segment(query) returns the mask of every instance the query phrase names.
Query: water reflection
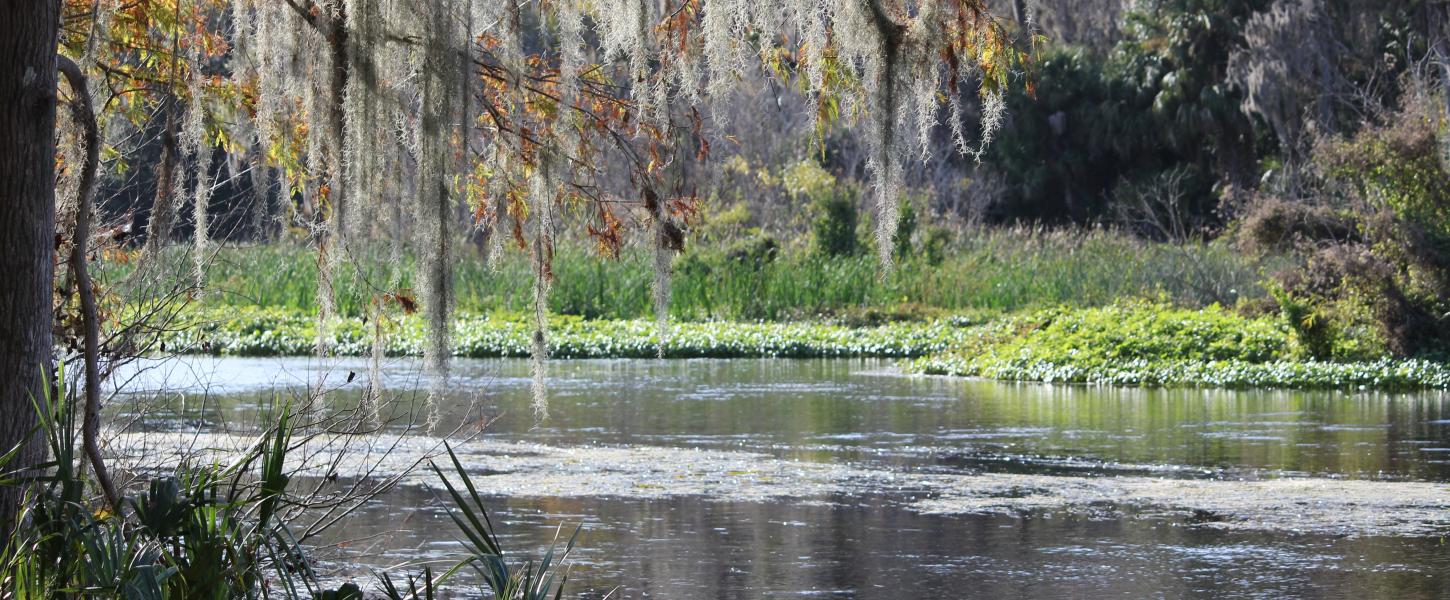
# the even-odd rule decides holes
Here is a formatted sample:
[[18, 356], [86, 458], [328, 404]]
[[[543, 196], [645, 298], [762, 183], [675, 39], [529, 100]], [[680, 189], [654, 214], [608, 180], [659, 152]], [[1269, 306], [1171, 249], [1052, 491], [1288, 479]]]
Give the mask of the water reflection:
[[[531, 416], [527, 362], [512, 360], [459, 361], [437, 409], [444, 424], [491, 420], [488, 436], [559, 444], [600, 443], [753, 450], [795, 459], [867, 463], [882, 468], [939, 471], [1038, 471], [1078, 475], [1109, 475], [1143, 471], [1169, 476], [1268, 477], [1299, 473], [1348, 477], [1450, 480], [1450, 413], [1450, 396], [1440, 393], [1398, 395], [1328, 392], [1121, 389], [996, 383], [898, 376], [888, 362], [864, 360], [558, 361], [551, 364], [551, 421], [537, 427]], [[729, 502], [718, 499], [494, 498], [507, 547], [540, 549], [555, 537], [559, 522], [582, 524], [585, 531], [571, 581], [583, 597], [598, 598], [617, 586], [619, 598], [961, 598], [1238, 597], [1435, 598], [1450, 590], [1450, 556], [1439, 539], [1345, 538], [1229, 532], [1172, 521], [1047, 513], [1024, 516], [930, 516], [903, 510], [898, 497], [816, 497], [807, 502]], [[356, 403], [367, 385], [366, 362], [359, 360], [193, 358], [128, 373], [133, 380], [110, 410], [141, 428], [242, 428], [266, 420], [266, 397], [322, 381], [338, 405]], [[327, 565], [340, 575], [366, 576], [368, 567], [447, 557], [459, 549], [434, 490], [402, 487], [371, 504], [324, 540], [337, 561]], [[397, 410], [427, 412], [417, 362], [398, 359], [385, 370], [386, 383], [404, 398]]]
[[[1231, 533], [1155, 521], [1099, 519], [1058, 515], [1017, 518], [981, 516], [931, 517], [892, 509], [859, 497], [842, 504], [729, 503], [687, 498], [662, 501], [497, 499], [508, 546], [540, 548], [555, 536], [557, 522], [585, 524], [573, 580], [581, 597], [598, 598], [618, 586], [616, 597], [709, 599], [800, 597], [851, 598], [1294, 598], [1437, 598], [1450, 586], [1450, 570], [1444, 546], [1436, 540], [1346, 539]], [[380, 505], [366, 512], [349, 534], [388, 534], [388, 548], [369, 558], [381, 565], [456, 551], [445, 516], [434, 510], [412, 512], [400, 530], [397, 510]], [[405, 490], [389, 504], [430, 507], [434, 496], [422, 490]]]
[[[515, 360], [458, 361], [438, 409], [445, 424], [489, 422], [489, 435], [559, 443], [615, 443], [754, 450], [799, 459], [868, 461], [945, 470], [1038, 470], [1156, 466], [1189, 474], [1259, 476], [1283, 473], [1373, 478], [1450, 479], [1450, 396], [1443, 392], [1396, 394], [1269, 390], [1173, 390], [1021, 384], [898, 376], [887, 362], [866, 360], [623, 360], [557, 361], [551, 365], [551, 421], [536, 427], [530, 406], [527, 362]], [[336, 403], [355, 403], [367, 385], [365, 361], [323, 363], [310, 359], [227, 359], [201, 358], [142, 373], [130, 390], [171, 389], [151, 426], [168, 427], [181, 423], [246, 423], [255, 419], [261, 395], [324, 380]], [[389, 385], [406, 399], [399, 410], [425, 410], [416, 362], [395, 360], [384, 374]]]

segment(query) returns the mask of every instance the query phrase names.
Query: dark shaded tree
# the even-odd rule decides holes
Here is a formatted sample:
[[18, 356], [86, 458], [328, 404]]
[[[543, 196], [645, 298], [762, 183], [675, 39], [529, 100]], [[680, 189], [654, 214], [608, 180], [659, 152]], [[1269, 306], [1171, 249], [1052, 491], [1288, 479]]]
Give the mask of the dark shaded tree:
[[[0, 10], [0, 88], [0, 270], [6, 274], [6, 285], [0, 287], [0, 402], [0, 447], [18, 449], [6, 470], [28, 467], [42, 460], [44, 451], [39, 439], [31, 436], [38, 420], [31, 401], [43, 395], [52, 378], [52, 292], [55, 246], [55, 140], [57, 81], [57, 39], [61, 4], [55, 0], [4, 0]], [[8, 540], [22, 503], [23, 487], [3, 486], [0, 490], [0, 537]]]

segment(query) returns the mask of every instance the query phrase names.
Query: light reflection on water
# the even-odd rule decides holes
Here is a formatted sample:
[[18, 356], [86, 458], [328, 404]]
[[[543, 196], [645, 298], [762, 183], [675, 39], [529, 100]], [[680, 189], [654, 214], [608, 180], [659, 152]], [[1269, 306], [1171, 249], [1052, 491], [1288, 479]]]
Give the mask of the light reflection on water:
[[[1160, 390], [1015, 384], [897, 376], [888, 362], [865, 360], [627, 360], [555, 361], [550, 368], [551, 421], [537, 427], [531, 416], [526, 360], [458, 360], [441, 406], [443, 423], [491, 419], [488, 436], [556, 444], [603, 443], [746, 450], [805, 460], [848, 461], [883, 468], [950, 472], [999, 471], [1084, 475], [1140, 474], [1194, 477], [1266, 477], [1302, 474], [1367, 478], [1450, 480], [1450, 412], [1450, 397], [1442, 393], [1407, 394], [1278, 391]], [[538, 547], [551, 539], [560, 520], [585, 525], [574, 581], [593, 598], [618, 585], [624, 598], [903, 597], [1440, 597], [1450, 586], [1450, 556], [1438, 540], [1356, 539], [1223, 532], [1174, 522], [1056, 514], [1021, 517], [916, 515], [891, 502], [851, 496], [812, 503], [744, 503], [695, 498], [662, 500], [497, 498], [499, 513], [520, 545]], [[295, 359], [195, 358], [141, 373], [128, 389], [167, 389], [165, 410], [142, 424], [147, 427], [254, 422], [261, 396], [325, 379], [339, 402], [353, 402], [366, 385], [366, 361]], [[454, 551], [450, 524], [428, 490], [394, 491], [328, 540], [370, 538], [346, 544], [349, 560], [385, 565]], [[399, 359], [384, 371], [389, 387], [411, 398], [424, 387], [415, 361]]]

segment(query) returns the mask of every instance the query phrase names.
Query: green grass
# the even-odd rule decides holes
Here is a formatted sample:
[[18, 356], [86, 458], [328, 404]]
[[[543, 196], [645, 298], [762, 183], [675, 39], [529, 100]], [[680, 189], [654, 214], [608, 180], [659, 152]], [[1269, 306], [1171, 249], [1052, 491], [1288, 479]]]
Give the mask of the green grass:
[[[1178, 247], [1146, 242], [1102, 230], [1075, 233], [1028, 230], [985, 230], [961, 234], [937, 266], [909, 258], [885, 277], [872, 256], [820, 257], [805, 251], [785, 251], [773, 262], [734, 258], [725, 248], [695, 247], [676, 259], [673, 279], [671, 317], [678, 321], [735, 320], [810, 320], [908, 306], [916, 313], [967, 310], [1013, 311], [1062, 305], [1102, 306], [1128, 298], [1165, 298], [1188, 307], [1267, 297], [1259, 284], [1260, 268], [1222, 243]], [[552, 312], [593, 318], [634, 319], [652, 317], [650, 254], [638, 248], [627, 249], [619, 260], [602, 259], [578, 245], [566, 245], [557, 252], [550, 303]], [[223, 249], [208, 274], [209, 304], [314, 310], [317, 273], [316, 256], [304, 247], [284, 245]], [[456, 306], [462, 312], [528, 311], [532, 277], [525, 254], [510, 250], [494, 272], [471, 250], [463, 249], [455, 267]], [[360, 316], [375, 293], [386, 287], [394, 268], [383, 251], [364, 251], [345, 262], [336, 278], [337, 306], [343, 315]], [[407, 258], [399, 271], [402, 288], [411, 288], [414, 270]]]
[[[1429, 360], [1313, 361], [1279, 316], [1245, 317], [1218, 304], [1267, 299], [1257, 282], [1268, 265], [1250, 263], [1221, 243], [1177, 246], [1149, 243], [1099, 230], [1074, 233], [1027, 230], [986, 230], [956, 239], [944, 261], [936, 266], [909, 259], [884, 277], [872, 257], [860, 256], [831, 258], [787, 252], [770, 262], [744, 258], [723, 248], [697, 248], [676, 259], [670, 334], [663, 347], [665, 357], [893, 357], [910, 359], [909, 371], [1011, 380], [1108, 384], [1298, 387], [1450, 388], [1450, 366]], [[187, 312], [192, 324], [167, 335], [168, 351], [236, 355], [302, 355], [314, 352], [316, 259], [306, 248], [279, 246], [224, 249], [208, 275], [210, 292]], [[661, 351], [651, 306], [649, 257], [637, 248], [617, 260], [603, 260], [575, 246], [565, 246], [556, 257], [550, 333], [551, 357], [654, 357]], [[454, 354], [465, 357], [520, 357], [529, 355], [532, 326], [525, 317], [532, 279], [525, 256], [514, 251], [493, 271], [465, 250], [455, 266], [456, 318], [453, 324]], [[390, 264], [381, 253], [350, 257], [337, 278], [339, 317], [328, 326], [330, 346], [341, 355], [365, 355], [371, 351], [373, 327], [359, 315], [394, 275], [410, 288], [412, 266]], [[390, 355], [421, 355], [424, 337], [422, 317], [393, 315], [387, 323], [385, 350]]]

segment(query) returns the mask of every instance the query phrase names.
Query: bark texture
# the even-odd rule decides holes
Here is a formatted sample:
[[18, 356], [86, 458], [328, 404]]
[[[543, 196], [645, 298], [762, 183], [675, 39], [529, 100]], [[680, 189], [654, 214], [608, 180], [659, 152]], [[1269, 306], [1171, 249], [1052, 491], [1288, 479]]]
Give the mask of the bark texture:
[[[0, 449], [23, 447], [7, 470], [33, 465], [42, 459], [45, 449], [39, 436], [31, 436], [37, 421], [31, 398], [41, 396], [52, 377], [52, 292], [55, 252], [55, 151], [57, 47], [60, 2], [56, 0], [0, 0], [0, 79], [0, 273], [5, 273], [6, 281], [0, 288]], [[23, 488], [0, 486], [0, 540], [8, 540], [22, 504]]]
[[174, 96], [167, 94], [162, 101], [162, 110], [165, 114], [165, 121], [161, 139], [162, 146], [161, 155], [156, 167], [156, 186], [154, 199], [148, 222], [146, 236], [146, 246], [149, 252], [156, 252], [170, 239], [175, 215], [174, 181], [178, 150], [179, 106]]

